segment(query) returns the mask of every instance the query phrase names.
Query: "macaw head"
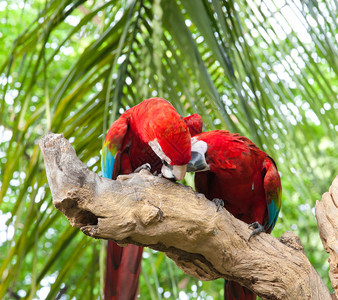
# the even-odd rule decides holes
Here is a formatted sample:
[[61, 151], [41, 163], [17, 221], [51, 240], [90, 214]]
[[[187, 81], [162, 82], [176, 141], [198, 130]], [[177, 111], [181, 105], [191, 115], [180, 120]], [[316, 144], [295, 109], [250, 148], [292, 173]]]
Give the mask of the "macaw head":
[[188, 129], [182, 117], [174, 119], [167, 127], [159, 126], [155, 133], [156, 138], [147, 143], [162, 161], [163, 165], [161, 171], [164, 177], [171, 179], [180, 180], [184, 178], [187, 169], [187, 165], [191, 158], [190, 152], [191, 150], [191, 137]]
[[197, 113], [184, 119], [180, 116], [172, 105], [167, 100], [157, 97], [145, 100], [138, 105], [132, 108], [129, 119], [131, 125], [143, 141], [147, 143], [155, 153], [162, 161], [163, 165], [161, 171], [164, 177], [179, 180], [183, 179], [187, 169], [187, 165], [191, 158], [191, 135], [201, 132], [203, 123], [201, 118]]
[[191, 159], [188, 164], [187, 167], [187, 171], [190, 172], [198, 172], [210, 170], [210, 168], [206, 160], [208, 146], [206, 142], [195, 137], [191, 138]]
[[196, 114], [193, 114], [184, 118], [184, 120], [188, 127], [191, 137], [201, 133], [202, 132], [203, 122], [202, 117], [198, 114], [194, 113]]

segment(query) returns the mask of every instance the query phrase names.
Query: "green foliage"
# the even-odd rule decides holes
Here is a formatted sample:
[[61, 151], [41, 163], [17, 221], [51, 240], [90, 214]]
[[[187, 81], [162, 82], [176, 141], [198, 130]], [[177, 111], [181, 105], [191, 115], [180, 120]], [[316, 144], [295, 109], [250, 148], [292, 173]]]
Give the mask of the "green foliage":
[[[282, 177], [283, 191], [283, 203], [281, 215], [272, 235], [279, 236], [286, 230], [292, 230], [301, 237], [307, 255], [324, 280], [329, 286], [327, 257], [320, 242], [314, 215], [315, 201], [327, 190], [338, 170], [337, 159], [337, 43], [336, 3], [332, 1], [268, 1], [185, 0], [175, 1], [97, 0], [83, 1], [57, 0], [51, 1], [27, 0], [23, 1], [0, 1], [0, 167], [1, 188], [0, 193], [0, 298], [10, 299], [17, 298], [98, 298], [101, 294], [104, 263], [103, 243], [88, 238], [76, 229], [71, 228], [65, 218], [53, 208], [51, 195], [47, 183], [42, 158], [37, 144], [42, 135], [49, 130], [63, 133], [73, 144], [80, 158], [95, 172], [99, 172], [99, 158], [102, 141], [109, 125], [126, 109], [151, 96], [158, 96], [168, 99], [183, 116], [199, 111], [202, 116], [207, 130], [222, 128], [246, 135], [276, 159]], [[222, 299], [223, 281], [202, 282], [185, 275], [163, 254], [147, 250], [144, 255], [140, 292], [141, 299], [181, 298]], [[185, 182], [192, 183], [191, 175]]]

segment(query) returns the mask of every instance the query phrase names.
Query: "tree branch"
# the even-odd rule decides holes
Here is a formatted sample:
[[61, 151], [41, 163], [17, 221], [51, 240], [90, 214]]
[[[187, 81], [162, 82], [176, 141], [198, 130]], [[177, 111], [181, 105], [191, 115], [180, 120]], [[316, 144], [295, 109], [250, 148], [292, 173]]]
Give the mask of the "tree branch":
[[122, 244], [131, 243], [162, 251], [169, 257], [186, 273], [202, 280], [213, 280], [217, 278], [223, 278], [237, 281], [249, 288], [262, 298], [267, 299], [331, 299], [329, 291], [306, 257], [298, 237], [287, 231], [280, 240], [263, 233], [247, 242], [251, 232], [246, 224], [238, 220], [224, 209], [218, 212], [214, 203], [208, 200], [201, 194], [196, 193], [189, 187], [155, 176], [144, 170], [136, 174], [119, 176], [115, 181], [99, 177], [88, 169], [77, 157], [73, 148], [63, 136], [50, 133], [41, 139], [40, 144], [45, 161], [47, 176], [55, 207], [65, 214], [72, 226], [78, 227], [86, 234], [95, 238], [110, 239]]
[[319, 231], [320, 236], [326, 252], [330, 254], [329, 261], [328, 259], [330, 268], [329, 274], [331, 281], [332, 286], [335, 292], [336, 298], [338, 298], [338, 175], [333, 182], [328, 192], [324, 193], [322, 196], [322, 200], [316, 202], [315, 213], [318, 225]]

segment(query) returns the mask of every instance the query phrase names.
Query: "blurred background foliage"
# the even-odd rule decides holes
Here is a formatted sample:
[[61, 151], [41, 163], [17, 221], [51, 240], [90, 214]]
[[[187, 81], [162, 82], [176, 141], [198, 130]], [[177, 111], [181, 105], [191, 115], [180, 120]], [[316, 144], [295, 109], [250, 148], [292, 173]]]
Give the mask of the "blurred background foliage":
[[[203, 116], [206, 130], [225, 129], [247, 136], [277, 160], [283, 186], [283, 204], [279, 220], [272, 234], [278, 237], [286, 230], [292, 230], [301, 237], [307, 256], [329, 287], [327, 256], [320, 241], [314, 215], [314, 204], [329, 187], [338, 170], [337, 133], [337, 85], [338, 56], [337, 45], [337, 2], [333, 0], [278, 1], [262, 0], [87, 0], [10, 0], [0, 2], [0, 180], [0, 299], [91, 299], [101, 297], [104, 265], [105, 243], [85, 237], [78, 229], [71, 228], [67, 220], [53, 206], [38, 142], [42, 135], [48, 131], [64, 134], [72, 143], [81, 159], [92, 170], [100, 174], [100, 149], [108, 126], [126, 109], [149, 97], [158, 96], [168, 99], [183, 116], [197, 112]], [[223, 280], [203, 282], [185, 275], [164, 255], [148, 249], [145, 253], [139, 290], [141, 299], [221, 299], [223, 295]], [[188, 175], [185, 182], [191, 185], [193, 176]]]

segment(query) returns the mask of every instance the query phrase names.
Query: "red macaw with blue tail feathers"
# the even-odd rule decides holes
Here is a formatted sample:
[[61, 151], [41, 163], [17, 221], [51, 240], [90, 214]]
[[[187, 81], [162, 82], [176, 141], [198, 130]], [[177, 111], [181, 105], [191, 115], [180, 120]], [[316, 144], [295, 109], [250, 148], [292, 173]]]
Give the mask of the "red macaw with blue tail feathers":
[[[111, 126], [106, 136], [102, 151], [102, 157], [101, 161], [103, 176], [112, 179], [116, 179], [118, 175], [131, 173], [144, 164], [150, 164], [152, 172], [160, 173], [167, 178], [181, 181], [185, 176], [187, 165], [191, 158], [191, 136], [202, 132], [202, 120], [198, 113], [183, 119], [169, 102], [160, 98], [150, 98], [124, 112]], [[104, 300], [134, 300], [137, 296], [138, 282], [140, 271], [143, 248], [135, 245], [130, 245], [122, 248], [112, 241], [108, 241], [104, 295]]]
[[[192, 149], [191, 154], [192, 158], [188, 165], [188, 171], [197, 172], [195, 175], [195, 187], [197, 191], [203, 193], [209, 200], [219, 199], [224, 202], [224, 207], [237, 218], [247, 223], [254, 229], [249, 239], [254, 235], [263, 232], [271, 233], [276, 223], [281, 206], [281, 196], [282, 188], [279, 174], [274, 160], [248, 139], [238, 134], [233, 134], [224, 130], [216, 130], [208, 132], [204, 132], [192, 138]], [[256, 296], [249, 290], [236, 282], [226, 281], [224, 293], [225, 299], [248, 300], [256, 299]]]

